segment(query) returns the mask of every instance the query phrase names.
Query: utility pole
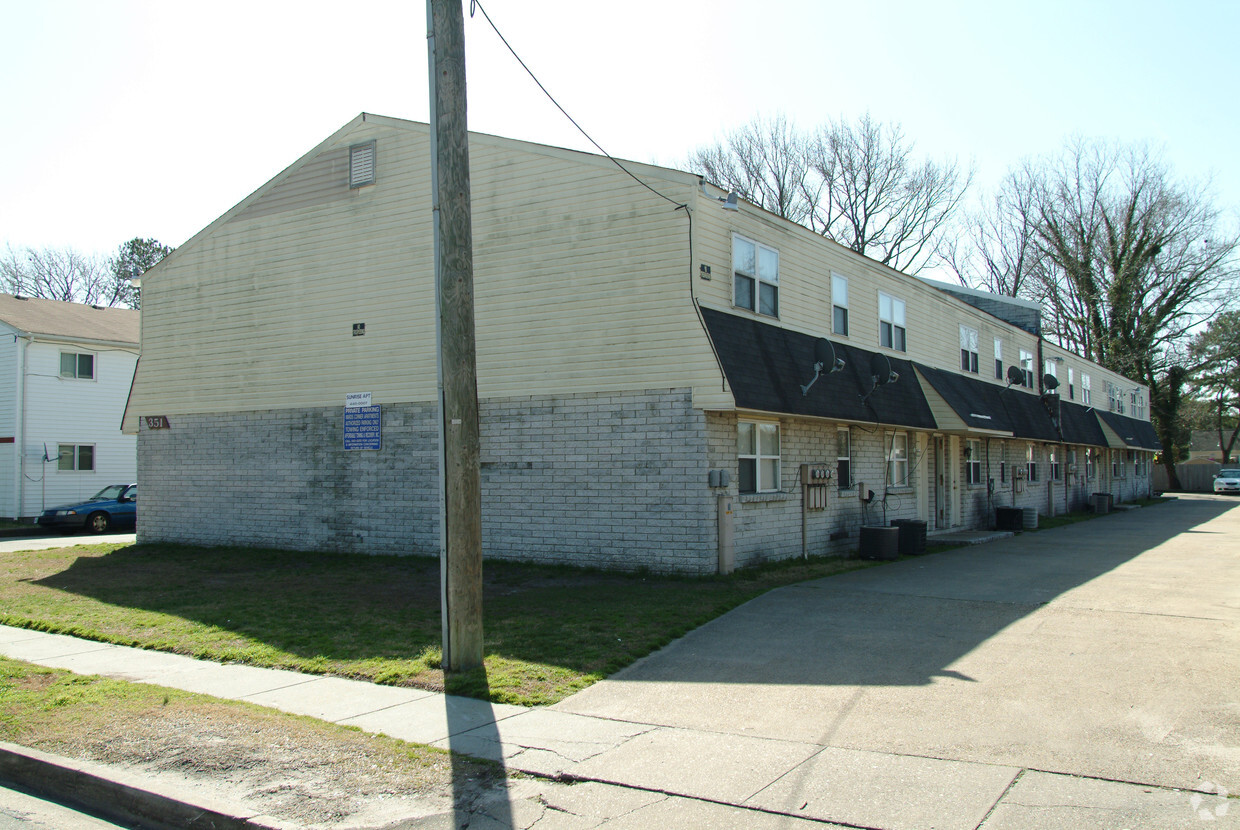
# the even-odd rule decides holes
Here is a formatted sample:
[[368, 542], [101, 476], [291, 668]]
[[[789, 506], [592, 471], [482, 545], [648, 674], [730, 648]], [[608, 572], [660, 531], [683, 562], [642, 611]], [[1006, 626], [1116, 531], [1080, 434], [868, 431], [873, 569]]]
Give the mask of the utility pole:
[[457, 672], [482, 665], [482, 573], [478, 403], [477, 399], [471, 215], [462, 0], [427, 0], [432, 188], [432, 212], [434, 225], [438, 362], [440, 457], [441, 604], [443, 623], [443, 667]]

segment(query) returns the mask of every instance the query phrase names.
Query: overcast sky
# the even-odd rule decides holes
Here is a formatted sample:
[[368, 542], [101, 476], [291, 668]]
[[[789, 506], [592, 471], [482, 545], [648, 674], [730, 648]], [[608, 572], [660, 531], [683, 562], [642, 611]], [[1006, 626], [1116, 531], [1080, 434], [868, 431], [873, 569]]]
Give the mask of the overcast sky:
[[[1240, 78], [1240, 2], [1054, 1], [1023, 2], [743, 0], [484, 0], [492, 19], [560, 103], [614, 156], [678, 166], [692, 150], [757, 115], [785, 114], [802, 127], [869, 112], [881, 121], [899, 121], [920, 152], [976, 163], [980, 194], [1024, 157], [1055, 151], [1072, 134], [1147, 143], [1163, 151], [1175, 172], [1186, 180], [1213, 176], [1220, 205], [1240, 207], [1240, 128], [1235, 89]], [[362, 111], [424, 121], [428, 118], [425, 2], [286, 2], [275, 0], [0, 0], [0, 246], [65, 246], [105, 254], [135, 235], [177, 246]], [[481, 16], [466, 21], [469, 122], [472, 130], [579, 149], [592, 149], [525, 75]]]

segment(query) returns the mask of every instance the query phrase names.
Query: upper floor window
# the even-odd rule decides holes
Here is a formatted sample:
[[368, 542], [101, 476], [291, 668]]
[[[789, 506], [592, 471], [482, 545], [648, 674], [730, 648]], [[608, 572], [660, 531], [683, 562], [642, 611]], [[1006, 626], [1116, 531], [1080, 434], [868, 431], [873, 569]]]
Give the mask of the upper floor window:
[[1108, 381], [1107, 383], [1108, 401], [1109, 410], [1118, 414], [1125, 414], [1124, 392], [1119, 386]]
[[884, 347], [900, 351], [906, 351], [905, 302], [879, 291], [879, 315], [880, 345]]
[[892, 437], [892, 441], [888, 459], [888, 482], [891, 487], [903, 487], [908, 486], [908, 433], [895, 433]]
[[1081, 380], [1082, 403], [1086, 405], [1091, 405], [1091, 380], [1089, 374], [1081, 373]]
[[832, 293], [833, 315], [832, 330], [835, 335], [848, 336], [848, 281], [846, 277], [836, 274], [832, 274]]
[[1049, 375], [1057, 380], [1057, 365], [1054, 360], [1046, 359], [1044, 362], [1044, 374]]
[[1023, 373], [1023, 380], [1022, 385], [1030, 389], [1034, 388], [1033, 367], [1034, 356], [1033, 353], [1023, 349], [1019, 350], [1020, 366]]
[[95, 467], [95, 445], [58, 444], [57, 470], [62, 471], [93, 471]]
[[740, 236], [733, 236], [734, 305], [772, 317], [778, 317], [779, 256], [776, 250]]
[[960, 338], [961, 369], [966, 372], [979, 373], [979, 335], [977, 330], [962, 325], [959, 330]]
[[1069, 400], [1075, 400], [1074, 371], [1070, 366], [1067, 370], [1068, 386], [1068, 396]]
[[966, 483], [970, 485], [977, 485], [982, 483], [982, 461], [981, 457], [982, 445], [980, 440], [970, 439], [967, 443], [965, 451]]
[[1004, 380], [1004, 374], [1002, 352], [1002, 339], [997, 337], [994, 340], [994, 360], [995, 378], [999, 380]]
[[60, 376], [64, 378], [89, 379], [95, 379], [95, 356], [91, 354], [62, 352], [60, 356]]
[[1130, 399], [1132, 416], [1144, 420], [1146, 416], [1144, 394], [1139, 390], [1135, 389], [1131, 392]]
[[738, 489], [742, 493], [776, 492], [780, 485], [780, 436], [778, 423], [739, 421], [738, 426]]

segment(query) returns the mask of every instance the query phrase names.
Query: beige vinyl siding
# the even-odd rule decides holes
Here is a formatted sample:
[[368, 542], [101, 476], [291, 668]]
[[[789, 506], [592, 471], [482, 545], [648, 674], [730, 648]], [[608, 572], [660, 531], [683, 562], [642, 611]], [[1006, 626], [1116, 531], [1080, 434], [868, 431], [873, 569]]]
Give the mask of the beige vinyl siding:
[[[144, 280], [143, 365], [129, 411], [129, 429], [137, 415], [341, 405], [347, 391], [371, 391], [376, 402], [432, 400], [435, 394], [435, 330], [428, 145], [425, 125], [367, 117], [352, 124], [181, 248]], [[720, 388], [719, 371], [690, 300], [688, 229], [684, 211], [650, 193], [604, 159], [477, 135], [471, 138], [476, 322], [480, 397], [565, 394], [601, 390], [701, 387], [709, 395]], [[349, 190], [343, 148], [377, 138], [378, 184]], [[678, 199], [691, 199], [696, 180], [666, 171], [654, 185]], [[354, 323], [365, 323], [365, 336], [352, 336]]]

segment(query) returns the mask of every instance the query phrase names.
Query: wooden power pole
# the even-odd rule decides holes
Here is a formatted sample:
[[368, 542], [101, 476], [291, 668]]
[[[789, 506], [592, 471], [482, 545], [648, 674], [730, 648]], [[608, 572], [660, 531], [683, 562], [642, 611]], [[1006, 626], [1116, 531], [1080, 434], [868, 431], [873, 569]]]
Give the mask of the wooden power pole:
[[466, 101], [463, 0], [427, 0], [431, 124], [432, 208], [434, 222], [441, 461], [440, 466], [441, 571], [444, 669], [458, 671], [482, 665], [482, 580], [479, 427], [476, 372], [471, 214]]

